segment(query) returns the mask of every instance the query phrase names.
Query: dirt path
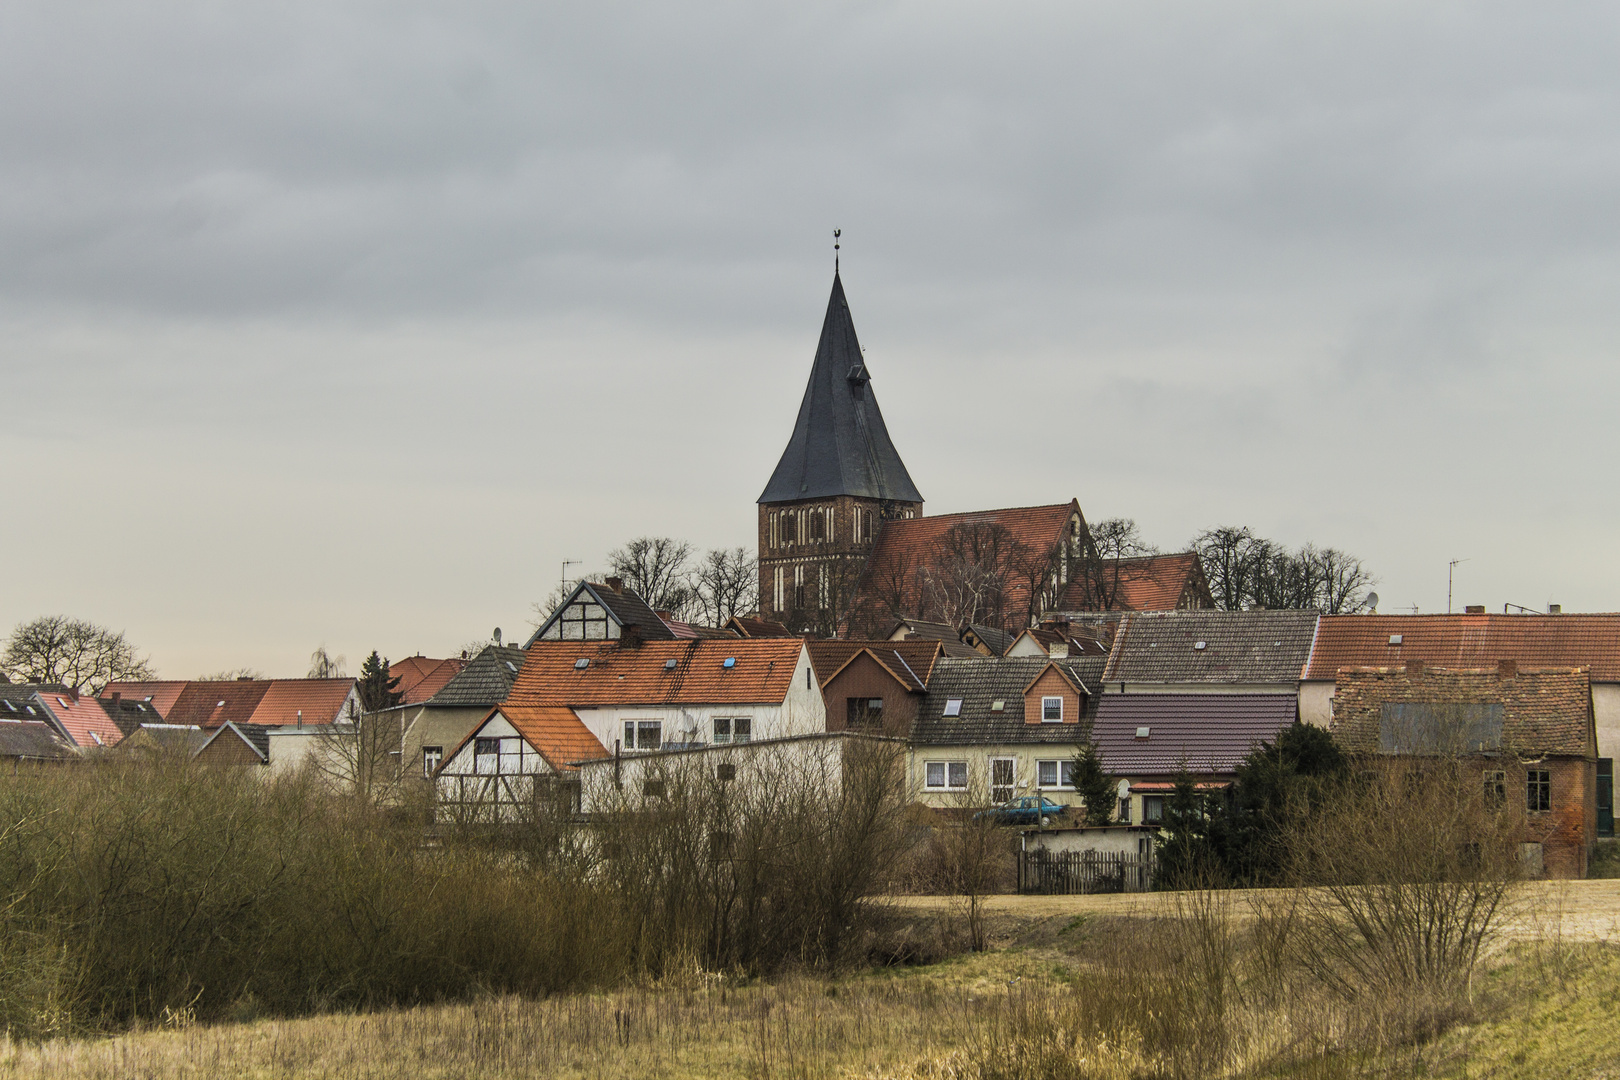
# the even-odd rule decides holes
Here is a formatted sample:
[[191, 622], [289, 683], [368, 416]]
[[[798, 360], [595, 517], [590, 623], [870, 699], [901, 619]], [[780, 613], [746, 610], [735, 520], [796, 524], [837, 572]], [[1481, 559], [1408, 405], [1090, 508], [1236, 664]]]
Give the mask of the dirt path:
[[[1515, 897], [1505, 926], [1512, 936], [1546, 936], [1557, 933], [1578, 939], [1620, 941], [1620, 879], [1605, 880], [1538, 882], [1527, 883]], [[1082, 915], [1103, 915], [1149, 917], [1172, 914], [1178, 894], [1165, 892], [1069, 896], [1005, 895], [986, 898], [987, 916], [1010, 932], [1049, 919]], [[898, 906], [922, 912], [950, 912], [956, 903], [954, 897], [924, 896], [902, 896], [892, 898]], [[1224, 895], [1233, 902], [1240, 916], [1250, 910], [1251, 901], [1286, 894], [1281, 890], [1235, 890]]]

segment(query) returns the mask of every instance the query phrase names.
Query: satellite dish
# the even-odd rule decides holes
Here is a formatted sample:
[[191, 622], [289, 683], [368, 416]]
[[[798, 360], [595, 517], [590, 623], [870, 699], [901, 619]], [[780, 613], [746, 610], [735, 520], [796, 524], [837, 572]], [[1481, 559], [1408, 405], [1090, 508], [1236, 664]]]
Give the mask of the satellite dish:
[[1123, 799], [1130, 795], [1130, 781], [1127, 779], [1121, 779], [1117, 786], [1118, 797]]
[[1370, 592], [1365, 599], [1364, 604], [1366, 610], [1372, 613], [1376, 613], [1379, 598], [1377, 592]]

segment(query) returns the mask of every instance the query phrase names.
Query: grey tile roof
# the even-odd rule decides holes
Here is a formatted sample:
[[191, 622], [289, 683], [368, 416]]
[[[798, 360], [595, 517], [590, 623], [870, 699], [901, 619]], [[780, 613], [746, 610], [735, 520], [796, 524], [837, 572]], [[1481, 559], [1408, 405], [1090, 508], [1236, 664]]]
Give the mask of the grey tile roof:
[[1109, 683], [1190, 683], [1297, 685], [1309, 656], [1319, 615], [1312, 611], [1250, 611], [1242, 612], [1192, 611], [1135, 613], [1128, 615], [1118, 630], [1104, 680]]
[[980, 624], [969, 624], [969, 628], [986, 646], [990, 648], [998, 655], [1004, 655], [1015, 639], [1016, 635], [1000, 629]]
[[771, 503], [844, 495], [916, 503], [923, 501], [887, 432], [856, 335], [841, 281], [836, 273], [811, 373], [791, 437], [758, 502]]
[[[1052, 661], [1045, 657], [960, 659], [947, 657], [937, 661], [913, 728], [912, 741], [925, 745], [985, 745], [1023, 743], [1075, 743], [1083, 739], [1096, 705], [1105, 657]], [[1024, 720], [1024, 690], [1050, 662], [1066, 669], [1091, 692], [1078, 724], [1030, 724]], [[944, 716], [947, 700], [962, 699], [960, 716]], [[995, 700], [1005, 703], [1001, 712], [991, 711]]]
[[429, 707], [491, 707], [507, 699], [526, 657], [525, 651], [516, 647], [489, 645], [474, 658], [436, 694], [425, 703]]
[[0, 720], [41, 721], [54, 725], [55, 719], [41, 702], [34, 700], [35, 693], [41, 691], [55, 691], [66, 693], [66, 689], [52, 684], [0, 684]]
[[529, 639], [527, 645], [542, 640], [565, 611], [584, 592], [607, 611], [609, 617], [621, 627], [633, 625], [640, 628], [644, 641], [675, 640], [676, 635], [639, 594], [626, 586], [617, 592], [604, 583], [581, 582], [569, 596], [547, 619]]
[[0, 720], [0, 758], [34, 760], [65, 760], [75, 756], [75, 751], [57, 732], [53, 726], [43, 721], [37, 720], [20, 721]]
[[[1125, 775], [1176, 774], [1184, 765], [1191, 773], [1231, 773], [1257, 743], [1273, 740], [1297, 717], [1297, 697], [1292, 694], [1222, 694], [1130, 693], [1103, 695], [1092, 731], [1106, 770]], [[1139, 728], [1148, 728], [1147, 737], [1137, 738]]]
[[247, 742], [259, 754], [261, 761], [267, 762], [269, 755], [269, 725], [244, 722], [227, 721], [208, 736], [199, 748], [193, 752], [193, 757], [217, 738], [240, 738]]

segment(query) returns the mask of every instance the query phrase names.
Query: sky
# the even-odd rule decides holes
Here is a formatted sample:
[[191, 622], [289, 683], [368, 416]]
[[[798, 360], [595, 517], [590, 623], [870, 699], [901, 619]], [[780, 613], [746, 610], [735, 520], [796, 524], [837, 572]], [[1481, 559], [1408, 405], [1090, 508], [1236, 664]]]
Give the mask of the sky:
[[451, 654], [498, 626], [518, 638], [563, 571], [593, 570], [631, 536], [676, 535], [702, 548], [754, 544], [757, 499], [791, 431], [831, 284], [833, 227], [843, 228], [843, 279], [889, 430], [932, 513], [1078, 500], [1088, 518], [1129, 517], [1166, 550], [1223, 523], [1352, 552], [1377, 576], [1382, 611], [1446, 610], [1448, 561], [1458, 558], [1454, 603], [1620, 611], [1613, 415], [1620, 395], [1620, 9], [1602, 4], [1051, 2], [461, 4], [262, 2], [67, 5], [18, 0], [0, 6], [0, 469], [10, 511], [0, 535], [0, 629], [51, 612], [122, 628], [167, 678], [241, 666], [301, 676], [317, 644], [348, 657]]

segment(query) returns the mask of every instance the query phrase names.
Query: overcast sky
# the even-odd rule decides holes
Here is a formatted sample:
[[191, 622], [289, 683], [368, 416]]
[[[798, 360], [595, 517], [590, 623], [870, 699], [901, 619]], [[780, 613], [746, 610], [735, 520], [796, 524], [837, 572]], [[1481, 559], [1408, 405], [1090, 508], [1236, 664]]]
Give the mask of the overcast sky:
[[1620, 12], [1610, 4], [843, 3], [823, 4], [237, 3], [66, 4], [15, 0], [0, 7], [0, 445], [8, 516], [0, 531], [0, 628], [57, 611], [123, 628], [169, 678], [237, 665], [301, 676], [311, 650], [443, 655], [499, 625], [516, 637], [569, 558], [595, 569], [619, 542], [645, 532], [751, 547], [757, 498], [790, 433], [831, 283], [831, 228], [843, 227], [845, 284], [889, 429], [932, 513], [1078, 499], [1089, 518], [1129, 516], [1166, 549], [1218, 523], [1352, 551], [1378, 575], [1382, 610], [1445, 610], [1447, 560], [1458, 557], [1456, 602], [1620, 610], [1613, 413], [1620, 390]]

